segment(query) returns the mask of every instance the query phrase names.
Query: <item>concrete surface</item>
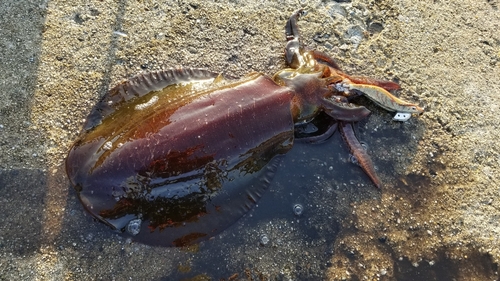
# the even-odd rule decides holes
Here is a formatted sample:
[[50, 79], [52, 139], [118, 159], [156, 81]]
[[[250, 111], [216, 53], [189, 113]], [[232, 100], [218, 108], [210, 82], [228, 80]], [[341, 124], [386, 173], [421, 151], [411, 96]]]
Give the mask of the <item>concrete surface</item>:
[[[3, 195], [0, 199], [0, 280], [301, 280], [498, 280], [498, 264], [500, 260], [500, 204], [499, 196], [500, 148], [499, 118], [500, 94], [500, 1], [447, 0], [431, 1], [392, 0], [314, 1], [121, 1], [5, 0], [0, 3], [0, 189]], [[399, 81], [403, 88], [399, 96], [426, 104], [426, 114], [402, 124], [391, 121], [392, 116], [364, 99], [359, 100], [374, 112], [370, 117], [357, 125], [359, 137], [369, 145], [369, 151], [384, 183], [384, 189], [375, 190], [357, 166], [349, 163], [347, 149], [337, 134], [328, 142], [319, 146], [298, 145], [285, 159], [272, 187], [251, 213], [220, 235], [191, 249], [157, 248], [140, 245], [124, 239], [94, 221], [85, 213], [68, 182], [62, 165], [67, 151], [92, 107], [110, 86], [139, 72], [177, 66], [204, 67], [235, 76], [255, 71], [271, 74], [283, 67], [284, 25], [291, 13], [299, 7], [306, 7], [310, 13], [300, 23], [304, 45], [330, 53], [348, 73]], [[291, 207], [296, 203], [304, 204], [305, 213], [295, 218]], [[270, 244], [260, 245], [261, 234], [270, 237]]]

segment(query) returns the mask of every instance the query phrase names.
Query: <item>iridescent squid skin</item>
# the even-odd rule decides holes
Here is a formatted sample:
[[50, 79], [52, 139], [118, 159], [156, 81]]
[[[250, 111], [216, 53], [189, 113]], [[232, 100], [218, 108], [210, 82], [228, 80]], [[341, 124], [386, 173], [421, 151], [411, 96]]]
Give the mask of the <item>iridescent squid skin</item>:
[[[169, 246], [185, 246], [213, 237], [232, 224], [254, 206], [271, 182], [281, 157], [291, 149], [296, 140], [312, 143], [323, 142], [333, 134], [338, 126], [355, 157], [377, 187], [381, 185], [369, 156], [360, 146], [352, 131], [352, 123], [367, 117], [371, 112], [364, 107], [349, 103], [345, 97], [352, 91], [371, 91], [365, 95], [389, 111], [398, 107], [412, 106], [419, 114], [422, 110], [416, 105], [392, 99], [388, 91], [400, 88], [396, 83], [346, 75], [329, 56], [317, 51], [305, 51], [299, 41], [297, 19], [305, 13], [300, 9], [292, 15], [285, 28], [288, 42], [285, 51], [285, 58], [289, 68], [281, 70], [271, 77], [258, 73], [252, 73], [238, 80], [229, 80], [209, 70], [186, 68], [170, 69], [138, 75], [113, 87], [92, 110], [81, 134], [70, 150], [66, 160], [66, 172], [84, 207], [91, 215], [120, 233], [131, 236], [136, 241], [152, 245]], [[302, 129], [311, 123], [319, 127], [317, 132], [309, 133]]]

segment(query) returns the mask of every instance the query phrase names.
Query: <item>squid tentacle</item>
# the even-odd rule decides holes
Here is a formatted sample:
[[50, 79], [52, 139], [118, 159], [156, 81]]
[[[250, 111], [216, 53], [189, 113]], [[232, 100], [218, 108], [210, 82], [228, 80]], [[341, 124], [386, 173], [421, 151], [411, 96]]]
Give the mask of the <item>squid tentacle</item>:
[[299, 17], [306, 15], [306, 10], [300, 9], [293, 14], [287, 22], [285, 28], [285, 32], [286, 38], [288, 42], [285, 48], [285, 58], [287, 65], [293, 68], [297, 68], [303, 64], [304, 64], [304, 60], [302, 56], [304, 51], [302, 45], [301, 47], [299, 29], [297, 23]]
[[357, 160], [360, 166], [368, 176], [377, 188], [381, 188], [381, 181], [377, 175], [373, 163], [371, 159], [363, 147], [357, 139], [354, 133], [353, 128], [351, 123], [339, 122], [338, 127], [344, 140], [348, 146], [352, 154]]

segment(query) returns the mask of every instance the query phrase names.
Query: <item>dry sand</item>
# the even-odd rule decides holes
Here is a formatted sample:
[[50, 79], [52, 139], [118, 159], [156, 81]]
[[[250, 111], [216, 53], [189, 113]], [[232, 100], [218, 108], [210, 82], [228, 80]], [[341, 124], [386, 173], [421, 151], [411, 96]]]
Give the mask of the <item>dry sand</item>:
[[[4, 0], [0, 5], [0, 188], [4, 195], [0, 201], [0, 280], [175, 279], [216, 280], [238, 274], [233, 280], [259, 279], [296, 280], [497, 280], [500, 257], [500, 140], [498, 111], [500, 106], [500, 4], [499, 0], [465, 1], [356, 0], [352, 1], [279, 1], [274, 3], [250, 1], [213, 2], [197, 1], [34, 1]], [[385, 184], [382, 190], [375, 190], [357, 170], [337, 181], [326, 181], [320, 171], [314, 184], [311, 207], [321, 211], [296, 222], [272, 215], [256, 221], [246, 218], [218, 239], [204, 243], [194, 252], [170, 248], [155, 248], [131, 243], [111, 233], [85, 215], [65, 176], [62, 164], [67, 151], [92, 107], [111, 85], [140, 72], [177, 66], [202, 67], [236, 76], [256, 71], [272, 74], [283, 67], [284, 25], [290, 14], [299, 7], [306, 7], [310, 12], [300, 23], [304, 45], [330, 53], [348, 73], [397, 80], [402, 86], [401, 97], [426, 104], [426, 113], [403, 124], [392, 122], [390, 114], [371, 105], [373, 114], [359, 125], [360, 138], [370, 144], [370, 152]], [[320, 236], [310, 240], [281, 229], [293, 229], [304, 222]], [[272, 247], [262, 247], [254, 240], [263, 232], [284, 236]], [[289, 196], [280, 180], [269, 196]], [[315, 172], [319, 170], [309, 153], [298, 153]], [[225, 249], [218, 241], [232, 236], [238, 242]], [[345, 170], [358, 169], [336, 158]], [[329, 147], [321, 146], [324, 155], [330, 152]], [[332, 199], [321, 203], [321, 197]], [[244, 223], [256, 223], [249, 228]]]

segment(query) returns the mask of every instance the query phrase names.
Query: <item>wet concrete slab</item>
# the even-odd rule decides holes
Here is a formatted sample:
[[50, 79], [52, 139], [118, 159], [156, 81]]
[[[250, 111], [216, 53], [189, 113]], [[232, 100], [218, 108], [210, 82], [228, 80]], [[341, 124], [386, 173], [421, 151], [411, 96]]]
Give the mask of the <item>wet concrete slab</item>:
[[[499, 242], [499, 223], [498, 178], [499, 162], [498, 123], [500, 60], [498, 1], [445, 1], [430, 3], [407, 1], [319, 1], [303, 4], [310, 12], [300, 23], [304, 44], [331, 54], [345, 72], [401, 82], [403, 90], [397, 95], [426, 105], [426, 113], [405, 123], [391, 122], [393, 116], [363, 98], [353, 101], [370, 107], [374, 114], [355, 126], [358, 137], [365, 142], [384, 184], [381, 190], [375, 189], [360, 169], [349, 161], [348, 150], [337, 133], [322, 145], [297, 144], [285, 158], [269, 190], [249, 214], [215, 238], [190, 249], [151, 247], [135, 243], [118, 235], [86, 214], [66, 178], [63, 163], [66, 154], [92, 107], [111, 86], [140, 72], [178, 66], [204, 67], [238, 77], [254, 70], [271, 75], [283, 67], [284, 23], [298, 5], [294, 3], [219, 2], [95, 1], [7, 1], [0, 2], [0, 190], [3, 194], [0, 206], [0, 279], [58, 280], [121, 279], [162, 280], [254, 280], [258, 279], [335, 280], [498, 280]], [[293, 206], [299, 202], [305, 210], [301, 216], [294, 215]], [[262, 245], [263, 233], [270, 241]]]

